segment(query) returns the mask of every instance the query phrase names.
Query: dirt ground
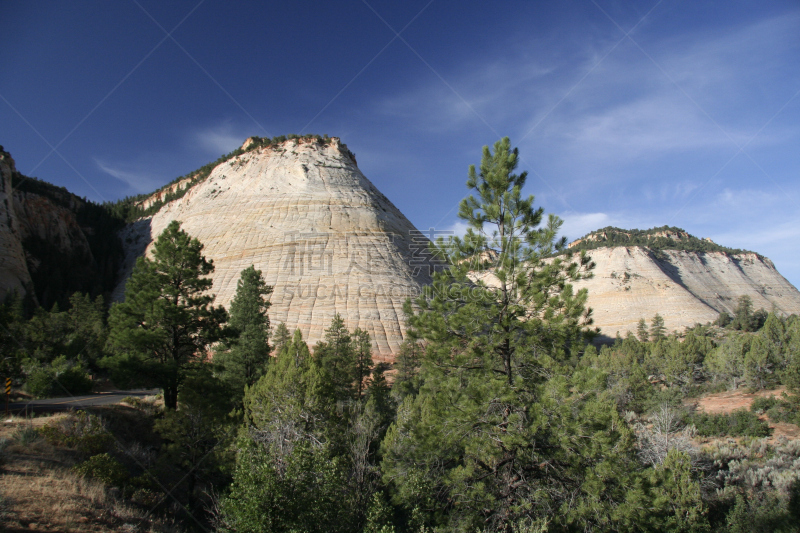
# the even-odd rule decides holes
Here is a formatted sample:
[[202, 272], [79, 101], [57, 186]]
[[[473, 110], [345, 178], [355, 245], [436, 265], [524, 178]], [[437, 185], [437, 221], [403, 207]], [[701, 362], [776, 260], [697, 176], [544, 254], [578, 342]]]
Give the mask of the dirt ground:
[[19, 429], [27, 427], [37, 428], [65, 414], [27, 419], [19, 417], [3, 418], [0, 428], [0, 439], [9, 439], [4, 455], [5, 461], [0, 467], [0, 531], [13, 532], [109, 532], [164, 531], [148, 518], [145, 511], [132, 506], [118, 498], [113, 489], [108, 489], [101, 484], [75, 475], [70, 469], [75, 463], [74, 455], [70, 450], [56, 448], [41, 439], [24, 445], [19, 442]]
[[[722, 414], [729, 413], [738, 409], [749, 409], [754, 399], [760, 397], [768, 397], [773, 396], [780, 398], [786, 387], [780, 387], [775, 389], [749, 392], [745, 389], [741, 389], [711, 394], [687, 401], [687, 405], [695, 405], [698, 410], [712, 414]], [[771, 422], [766, 415], [760, 415], [762, 419], [767, 420], [773, 431], [771, 441], [784, 437], [790, 439], [800, 439], [800, 428], [793, 424]]]

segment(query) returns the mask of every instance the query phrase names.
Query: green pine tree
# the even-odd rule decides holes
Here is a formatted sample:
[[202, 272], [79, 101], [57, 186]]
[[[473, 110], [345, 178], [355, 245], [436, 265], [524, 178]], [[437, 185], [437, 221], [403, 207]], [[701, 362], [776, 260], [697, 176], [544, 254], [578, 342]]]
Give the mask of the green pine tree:
[[637, 337], [641, 343], [648, 342], [649, 338], [649, 335], [646, 322], [644, 318], [641, 318], [637, 326]]
[[270, 358], [269, 333], [269, 319], [267, 314], [270, 304], [267, 298], [272, 292], [272, 287], [266, 285], [261, 272], [252, 266], [241, 272], [241, 277], [237, 285], [237, 291], [231, 303], [229, 311], [230, 317], [228, 323], [232, 331], [230, 339], [220, 344], [215, 351], [214, 361], [219, 369], [218, 374], [221, 379], [238, 398], [244, 394], [244, 386], [251, 386], [265, 371]]
[[353, 531], [353, 514], [348, 489], [348, 462], [346, 458], [348, 420], [338, 409], [332, 380], [317, 358], [312, 356], [298, 329], [291, 342], [284, 345], [263, 376], [251, 387], [246, 390], [243, 403], [247, 431], [239, 441], [233, 482], [221, 505], [225, 522], [230, 526], [227, 530], [244, 532], [319, 531]]
[[355, 397], [357, 389], [355, 381], [356, 371], [356, 359], [353, 338], [345, 326], [343, 318], [337, 313], [332, 320], [330, 327], [326, 330], [325, 341], [317, 343], [314, 349], [314, 356], [322, 367], [329, 375], [334, 388], [334, 393], [337, 400], [345, 402], [349, 402]]
[[272, 340], [274, 349], [276, 355], [282, 349], [284, 345], [291, 342], [292, 336], [284, 322], [281, 322], [276, 326], [272, 335]]
[[356, 400], [361, 400], [364, 392], [365, 385], [365, 381], [370, 375], [374, 367], [372, 356], [372, 346], [370, 336], [368, 332], [357, 327], [353, 332], [352, 338], [355, 361], [354, 362], [354, 378], [356, 386]]
[[[427, 343], [419, 378], [421, 383], [418, 394], [406, 397], [382, 446], [384, 481], [394, 486], [394, 499], [421, 521], [448, 530], [484, 530], [509, 531], [518, 524], [550, 516], [562, 529], [588, 530], [610, 520], [610, 510], [625, 492], [626, 473], [635, 470], [634, 435], [620, 419], [614, 401], [606, 394], [605, 374], [587, 368], [576, 374], [567, 364], [573, 347], [584, 347], [582, 328], [588, 321], [585, 291], [574, 292], [569, 282], [581, 278], [591, 265], [585, 255], [575, 264], [560, 258], [543, 260], [566, 243], [555, 239], [561, 222], [552, 215], [542, 227], [543, 211], [533, 207], [533, 197], [522, 198], [526, 174], [513, 174], [519, 157], [506, 138], [495, 144], [493, 151], [485, 146], [479, 174], [471, 167], [467, 186], [477, 193], [462, 202], [459, 214], [470, 226], [464, 238], [438, 243], [437, 251], [448, 254], [450, 269], [435, 275], [433, 283], [417, 301], [417, 311], [407, 301], [406, 308], [413, 334]], [[471, 281], [467, 272], [477, 266], [491, 270], [495, 278], [491, 284]]]
[[142, 256], [138, 259], [126, 287], [124, 301], [112, 306], [109, 318], [109, 344], [114, 354], [103, 361], [114, 370], [117, 381], [131, 384], [157, 386], [163, 389], [166, 409], [176, 409], [179, 390], [191, 363], [205, 359], [208, 347], [220, 337], [221, 325], [228, 319], [224, 308], [211, 306], [214, 297], [206, 292], [211, 288], [212, 280], [207, 277], [215, 267], [202, 254], [203, 245], [180, 228], [180, 222], [172, 221], [154, 243], [153, 260]]
[[422, 346], [416, 341], [409, 338], [402, 343], [395, 358], [394, 367], [396, 370], [394, 382], [392, 388], [392, 394], [400, 403], [406, 396], [418, 393], [418, 376], [421, 364], [423, 352]]
[[657, 342], [665, 337], [666, 333], [665, 322], [663, 318], [660, 314], [656, 313], [656, 315], [652, 319], [650, 330], [650, 340], [653, 342]]

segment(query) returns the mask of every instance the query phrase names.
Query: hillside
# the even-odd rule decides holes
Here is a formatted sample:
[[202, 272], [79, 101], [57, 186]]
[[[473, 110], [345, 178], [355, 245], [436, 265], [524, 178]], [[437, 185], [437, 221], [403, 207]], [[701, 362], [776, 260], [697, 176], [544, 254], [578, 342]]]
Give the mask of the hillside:
[[204, 254], [214, 261], [213, 288], [217, 304], [228, 305], [234, 295], [241, 270], [253, 265], [263, 271], [266, 282], [274, 287], [270, 317], [273, 324], [284, 321], [291, 331], [298, 327], [311, 345], [322, 338], [335, 313], [341, 314], [350, 330], [359, 327], [369, 332], [379, 359], [391, 358], [405, 337], [404, 300], [417, 294], [429, 281], [433, 266], [425, 254], [428, 241], [382, 193], [359, 171], [353, 154], [336, 138], [304, 137], [275, 142], [251, 137], [229, 158], [178, 191], [168, 193], [163, 201], [154, 194], [135, 200], [154, 213], [127, 226], [121, 235], [126, 247], [126, 267], [114, 295], [118, 299], [123, 297], [124, 283], [135, 261], [172, 220], [179, 220], [186, 231], [205, 245]]
[[0, 190], [0, 244], [3, 253], [0, 262], [0, 298], [13, 291], [27, 296], [29, 303], [36, 303], [48, 309], [57, 302], [64, 309], [71, 294], [78, 291], [96, 295], [109, 295], [115, 283], [122, 256], [122, 248], [117, 233], [124, 225], [124, 221], [110, 212], [106, 207], [76, 196], [65, 189], [19, 173], [11, 156], [0, 147], [0, 171], [2, 186]]
[[657, 313], [665, 317], [667, 330], [677, 330], [715, 320], [721, 311], [732, 312], [739, 297], [745, 294], [751, 298], [755, 308], [774, 309], [783, 314], [800, 314], [800, 292], [780, 274], [770, 260], [756, 253], [724, 247], [708, 239], [699, 239], [680, 229], [665, 226], [648, 230], [622, 230], [618, 228], [606, 228], [593, 232], [569, 245], [571, 251], [586, 250], [596, 264], [593, 278], [576, 284], [578, 288], [588, 288], [589, 304], [594, 310], [595, 323], [607, 337], [634, 331], [639, 318], [650, 319]]
[[570, 251], [592, 250], [603, 247], [632, 246], [644, 246], [653, 251], [673, 250], [691, 252], [719, 252], [732, 255], [746, 253], [753, 253], [746, 250], [735, 249], [720, 245], [714, 242], [709, 238], [698, 238], [680, 228], [665, 226], [642, 230], [635, 229], [627, 230], [610, 226], [593, 231], [569, 244]]
[[[241, 147], [155, 191], [100, 206], [71, 194], [65, 189], [19, 174], [9, 153], [0, 154], [2, 182], [0, 209], [0, 298], [11, 291], [28, 292], [30, 300], [49, 308], [54, 302], [63, 305], [73, 291], [123, 298], [125, 281], [135, 261], [171, 220], [180, 220], [187, 231], [201, 241], [216, 266], [213, 289], [218, 303], [227, 306], [234, 294], [240, 271], [252, 264], [263, 271], [268, 284], [275, 286], [270, 314], [273, 323], [285, 322], [290, 329], [299, 328], [312, 344], [321, 338], [334, 313], [341, 313], [349, 328], [361, 327], [371, 333], [380, 358], [391, 358], [406, 335], [402, 303], [429, 282], [434, 266], [425, 254], [427, 240], [359, 170], [354, 156], [337, 137], [293, 136], [271, 138], [249, 137]], [[570, 251], [587, 251], [597, 265], [593, 279], [580, 282], [578, 288], [587, 287], [596, 325], [608, 337], [634, 330], [639, 319], [662, 314], [670, 331], [715, 320], [721, 311], [732, 312], [740, 295], [749, 295], [756, 308], [774, 309], [784, 314], [800, 313], [800, 292], [779, 274], [770, 260], [756, 253], [727, 247], [674, 227], [665, 226], [644, 230], [605, 227], [570, 243]]]

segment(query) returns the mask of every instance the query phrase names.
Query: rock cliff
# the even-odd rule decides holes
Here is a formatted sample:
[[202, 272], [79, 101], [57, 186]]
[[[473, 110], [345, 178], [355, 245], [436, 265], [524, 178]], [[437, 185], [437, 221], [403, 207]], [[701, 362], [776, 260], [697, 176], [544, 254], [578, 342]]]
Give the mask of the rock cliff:
[[755, 308], [773, 309], [785, 314], [800, 314], [800, 292], [778, 273], [771, 261], [754, 253], [738, 253], [667, 250], [654, 251], [648, 248], [618, 246], [592, 249], [587, 252], [595, 262], [594, 278], [576, 283], [576, 288], [587, 288], [589, 292], [589, 305], [593, 308], [595, 325], [601, 328], [602, 334], [613, 337], [618, 332], [624, 336], [627, 331], [635, 332], [639, 318], [645, 318], [649, 324], [652, 317], [657, 313], [664, 317], [667, 330], [681, 330], [685, 327], [715, 320], [722, 311], [732, 312], [740, 295], [748, 295], [752, 300]]
[[37, 304], [49, 309], [55, 302], [65, 307], [71, 294], [78, 291], [94, 295], [109, 294], [117, 276], [123, 249], [116, 234], [123, 222], [113, 218], [103, 207], [76, 196], [65, 189], [21, 174], [15, 168], [13, 159], [0, 148], [0, 171], [2, 177], [0, 195], [0, 300], [13, 291], [26, 296], [30, 304]]
[[14, 161], [8, 153], [0, 147], [0, 298], [4, 298], [7, 293], [14, 291], [21, 295], [26, 293], [31, 284], [31, 280], [26, 261], [19, 224], [15, 211], [15, 204], [12, 189], [12, 177], [16, 170]]
[[[391, 358], [406, 335], [402, 303], [419, 292], [423, 285], [430, 283], [433, 265], [427, 255], [427, 240], [383, 194], [361, 173], [347, 147], [335, 139], [330, 140], [294, 139], [274, 145], [252, 149], [250, 138], [242, 149], [251, 149], [220, 164], [202, 182], [194, 184], [183, 196], [164, 205], [155, 215], [126, 227], [121, 238], [126, 244], [126, 279], [137, 256], [143, 254], [172, 219], [182, 221], [182, 228], [205, 245], [204, 254], [215, 262], [212, 292], [216, 294], [216, 303], [227, 307], [234, 295], [241, 271], [252, 264], [262, 271], [267, 284], [274, 286], [270, 311], [271, 323], [285, 322], [290, 331], [298, 327], [311, 345], [322, 338], [335, 313], [341, 314], [349, 328], [361, 327], [372, 335], [377, 360]], [[124, 282], [115, 291], [116, 299], [124, 295]]]

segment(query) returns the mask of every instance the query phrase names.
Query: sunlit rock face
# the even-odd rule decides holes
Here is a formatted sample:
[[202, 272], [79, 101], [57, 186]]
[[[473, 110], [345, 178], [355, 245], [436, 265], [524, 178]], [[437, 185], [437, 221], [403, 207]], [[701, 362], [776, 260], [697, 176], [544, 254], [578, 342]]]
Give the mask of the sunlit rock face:
[[[205, 181], [193, 186], [183, 197], [164, 206], [152, 217], [129, 226], [121, 237], [127, 248], [126, 279], [137, 256], [152, 248], [152, 242], [172, 220], [180, 220], [184, 230], [204, 244], [204, 255], [214, 261], [213, 288], [217, 303], [227, 307], [234, 296], [241, 271], [251, 265], [262, 271], [267, 283], [274, 287], [269, 314], [273, 325], [283, 321], [291, 331], [298, 327], [311, 345], [322, 338], [335, 313], [339, 313], [351, 330], [358, 326], [371, 334], [377, 360], [391, 360], [405, 336], [404, 300], [418, 294], [423, 286], [430, 283], [433, 265], [427, 247], [428, 241], [359, 170], [353, 156], [336, 138], [330, 143], [294, 139], [278, 145], [244, 153], [216, 167]], [[124, 281], [114, 295], [119, 299], [123, 295]]]
[[664, 317], [667, 330], [682, 330], [686, 327], [715, 320], [722, 311], [732, 313], [740, 296], [746, 295], [752, 298], [754, 309], [775, 310], [784, 314], [800, 314], [800, 292], [779, 273], [770, 260], [751, 253], [731, 255], [720, 252], [693, 252], [666, 250], [655, 254], [644, 247], [610, 247], [591, 250], [587, 252], [596, 263], [594, 278], [576, 283], [576, 288], [587, 288], [589, 292], [589, 306], [593, 308], [595, 325], [600, 327], [604, 334], [613, 337], [618, 332], [624, 336], [627, 331], [635, 332], [639, 318], [645, 318], [649, 324], [656, 312]]

